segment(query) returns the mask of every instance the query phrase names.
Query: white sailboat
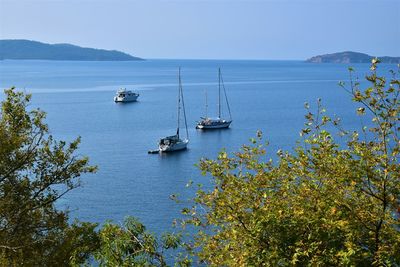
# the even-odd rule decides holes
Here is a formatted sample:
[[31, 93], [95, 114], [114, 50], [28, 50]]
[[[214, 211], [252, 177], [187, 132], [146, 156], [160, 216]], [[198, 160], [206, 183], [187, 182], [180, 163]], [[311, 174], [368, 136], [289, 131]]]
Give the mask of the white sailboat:
[[[159, 152], [170, 152], [175, 151], [182, 150], [186, 149], [189, 141], [188, 136], [188, 132], [186, 116], [185, 109], [183, 94], [182, 81], [181, 83], [180, 67], [178, 77], [179, 77], [178, 96], [178, 121], [177, 130], [176, 134], [172, 136], [168, 136], [159, 140]], [[186, 130], [186, 137], [185, 139], [181, 138], [179, 130], [180, 129], [180, 125], [181, 105], [183, 111], [184, 119]]]
[[[207, 114], [207, 95], [206, 98], [206, 115], [205, 117], [201, 117], [201, 120], [197, 123], [196, 128], [205, 130], [210, 129], [217, 129], [228, 128], [232, 122], [232, 118], [229, 104], [225, 88], [221, 74], [221, 71], [219, 67], [219, 76], [218, 97], [218, 117], [214, 118], [208, 117]], [[225, 119], [221, 118], [221, 86], [222, 86], [225, 98], [229, 113], [229, 119]]]

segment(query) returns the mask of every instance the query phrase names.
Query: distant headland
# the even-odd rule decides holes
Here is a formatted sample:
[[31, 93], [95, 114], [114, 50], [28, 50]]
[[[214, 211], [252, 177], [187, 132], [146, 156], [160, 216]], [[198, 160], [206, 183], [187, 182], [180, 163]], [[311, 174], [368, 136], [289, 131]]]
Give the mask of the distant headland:
[[0, 60], [10, 59], [17, 60], [50, 60], [83, 61], [128, 61], [143, 60], [143, 59], [129, 55], [129, 54], [114, 50], [109, 50], [89, 48], [85, 48], [70, 44], [49, 44], [36, 41], [26, 40], [0, 40]]
[[[306, 60], [306, 62], [315, 63], [371, 63], [371, 61], [374, 57], [367, 54], [357, 52], [347, 51], [346, 52], [342, 52], [330, 54], [320, 55], [312, 57]], [[395, 64], [400, 63], [400, 57], [392, 57], [384, 56], [380, 57], [378, 56], [382, 63], [393, 63]]]

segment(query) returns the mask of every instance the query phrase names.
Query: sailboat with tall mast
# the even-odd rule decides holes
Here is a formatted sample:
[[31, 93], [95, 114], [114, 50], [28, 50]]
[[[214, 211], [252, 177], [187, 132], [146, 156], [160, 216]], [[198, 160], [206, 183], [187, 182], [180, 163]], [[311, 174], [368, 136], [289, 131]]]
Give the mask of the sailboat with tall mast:
[[[160, 152], [171, 152], [186, 149], [189, 141], [187, 123], [185, 109], [184, 101], [182, 84], [181, 79], [181, 72], [179, 67], [178, 80], [179, 78], [178, 95], [178, 101], [177, 124], [177, 129], [176, 134], [172, 136], [168, 136], [159, 140], [159, 144], [158, 144]], [[186, 138], [182, 139], [180, 135], [180, 127], [181, 113], [181, 109], [183, 114], [186, 131]]]
[[[219, 80], [218, 87], [218, 117], [214, 118], [208, 117], [207, 114], [207, 106], [208, 108], [207, 99], [207, 94], [206, 97], [206, 115], [205, 117], [201, 117], [201, 120], [197, 123], [196, 128], [205, 130], [208, 129], [217, 129], [228, 128], [232, 122], [232, 118], [229, 104], [228, 99], [226, 94], [226, 90], [224, 85], [221, 73], [221, 69], [219, 68], [218, 74], [219, 72], [218, 79]], [[229, 114], [229, 119], [223, 119], [221, 116], [221, 87], [222, 87], [225, 99]]]

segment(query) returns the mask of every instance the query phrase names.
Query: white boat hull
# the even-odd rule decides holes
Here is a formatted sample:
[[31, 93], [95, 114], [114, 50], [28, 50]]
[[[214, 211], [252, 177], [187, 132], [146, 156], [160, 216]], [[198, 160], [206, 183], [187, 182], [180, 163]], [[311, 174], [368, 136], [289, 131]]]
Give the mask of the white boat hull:
[[117, 102], [134, 102], [138, 100], [136, 99], [140, 96], [138, 94], [136, 95], [132, 95], [123, 97], [117, 96], [114, 97], [114, 101]]
[[187, 149], [187, 146], [189, 141], [187, 139], [168, 145], [159, 145], [159, 151], [162, 152], [171, 152], [176, 151], [183, 150]]
[[196, 128], [199, 129], [205, 129], [203, 130], [210, 129], [219, 129], [228, 128], [230, 125], [232, 121], [225, 121], [227, 122], [223, 122], [216, 124], [212, 125], [202, 124], [197, 124]]

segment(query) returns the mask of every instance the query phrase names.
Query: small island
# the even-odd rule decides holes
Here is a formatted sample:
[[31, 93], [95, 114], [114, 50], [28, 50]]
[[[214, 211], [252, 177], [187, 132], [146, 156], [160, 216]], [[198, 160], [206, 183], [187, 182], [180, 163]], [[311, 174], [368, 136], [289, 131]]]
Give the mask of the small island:
[[[371, 63], [371, 60], [376, 57], [375, 56], [371, 56], [367, 54], [356, 52], [348, 51], [344, 51], [346, 52], [342, 52], [329, 54], [320, 55], [312, 57], [306, 60], [306, 62], [315, 63]], [[400, 63], [400, 57], [378, 56], [382, 63], [387, 63], [396, 64]]]
[[0, 40], [0, 60], [10, 59], [13, 60], [48, 60], [93, 61], [130, 61], [143, 60], [143, 59], [129, 55], [129, 54], [114, 50], [106, 50], [102, 49], [86, 48], [70, 44], [49, 44], [36, 41], [26, 40]]

